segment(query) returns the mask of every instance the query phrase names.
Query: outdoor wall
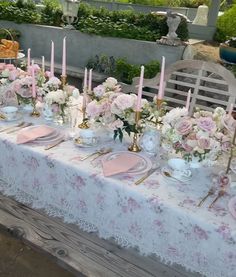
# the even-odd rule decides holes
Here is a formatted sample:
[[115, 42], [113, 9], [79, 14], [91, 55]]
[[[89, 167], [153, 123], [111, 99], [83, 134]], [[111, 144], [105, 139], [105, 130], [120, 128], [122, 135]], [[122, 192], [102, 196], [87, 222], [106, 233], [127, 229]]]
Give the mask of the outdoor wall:
[[75, 30], [69, 30], [57, 27], [46, 26], [30, 24], [18, 24], [7, 21], [0, 21], [0, 27], [18, 29], [21, 33], [20, 44], [25, 53], [27, 53], [27, 49], [31, 48], [32, 57], [39, 58], [44, 55], [46, 60], [50, 61], [50, 50], [51, 40], [53, 40], [55, 44], [55, 62], [61, 63], [62, 47], [62, 41], [65, 36], [67, 37], [67, 47], [68, 55], [67, 59], [68, 65], [76, 67], [83, 67], [87, 65], [88, 60], [96, 55], [104, 54], [108, 56], [114, 56], [115, 58], [122, 57], [126, 57], [129, 62], [135, 64], [145, 64], [152, 60], [157, 60], [161, 61], [161, 57], [165, 55], [167, 65], [181, 59], [185, 48], [185, 46], [174, 47], [163, 45], [159, 45], [154, 42], [148, 42], [136, 40], [105, 37], [85, 34]]

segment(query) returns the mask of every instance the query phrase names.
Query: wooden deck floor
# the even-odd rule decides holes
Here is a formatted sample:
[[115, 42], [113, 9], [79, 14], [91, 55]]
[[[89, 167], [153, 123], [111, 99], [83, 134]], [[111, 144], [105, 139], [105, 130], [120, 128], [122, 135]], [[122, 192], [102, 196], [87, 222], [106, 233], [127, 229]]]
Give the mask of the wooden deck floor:
[[0, 195], [0, 226], [5, 228], [17, 237], [22, 239], [25, 243], [54, 258], [56, 262], [74, 274], [75, 276], [82, 277], [88, 276], [89, 277], [200, 277], [200, 274], [187, 272], [180, 266], [168, 266], [162, 263], [155, 257], [144, 257], [140, 255], [133, 249], [124, 249], [119, 247], [113, 242], [100, 239], [94, 234], [90, 234], [82, 231], [75, 225], [65, 224], [60, 220], [46, 216], [42, 213], [34, 210], [21, 204], [10, 198]]

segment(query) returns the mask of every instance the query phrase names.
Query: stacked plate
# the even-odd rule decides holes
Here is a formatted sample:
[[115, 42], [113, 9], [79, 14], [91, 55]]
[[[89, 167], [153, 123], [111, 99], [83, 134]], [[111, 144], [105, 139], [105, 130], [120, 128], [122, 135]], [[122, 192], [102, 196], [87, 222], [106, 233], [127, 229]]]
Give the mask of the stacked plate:
[[[49, 135], [41, 137], [39, 137], [30, 143], [33, 143], [39, 145], [48, 145], [56, 143], [64, 138], [64, 134], [59, 130], [55, 128], [49, 126], [47, 127], [52, 129], [52, 131]], [[34, 125], [36, 126], [31, 126], [24, 129], [25, 130], [33, 130], [34, 128], [38, 128], [41, 126], [39, 125]]]

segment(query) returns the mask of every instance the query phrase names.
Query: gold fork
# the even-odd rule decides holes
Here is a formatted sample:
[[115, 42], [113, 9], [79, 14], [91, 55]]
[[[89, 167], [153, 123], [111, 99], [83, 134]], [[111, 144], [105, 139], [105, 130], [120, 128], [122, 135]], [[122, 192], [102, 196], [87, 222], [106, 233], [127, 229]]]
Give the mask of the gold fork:
[[216, 189], [213, 187], [211, 187], [205, 197], [202, 198], [200, 202], [199, 202], [197, 206], [200, 207], [205, 201], [208, 197], [214, 194]]
[[212, 208], [213, 206], [220, 197], [224, 196], [225, 192], [226, 194], [226, 189], [224, 188], [222, 189], [218, 192], [218, 194], [211, 204], [210, 203], [209, 208]]

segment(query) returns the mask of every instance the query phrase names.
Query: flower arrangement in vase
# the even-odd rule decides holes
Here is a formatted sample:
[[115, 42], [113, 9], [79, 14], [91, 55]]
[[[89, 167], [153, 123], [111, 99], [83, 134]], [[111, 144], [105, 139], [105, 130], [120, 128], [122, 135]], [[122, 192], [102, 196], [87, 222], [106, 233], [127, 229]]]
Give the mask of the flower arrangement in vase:
[[198, 110], [190, 117], [186, 108], [174, 108], [163, 117], [162, 140], [162, 145], [170, 149], [175, 153], [179, 153], [182, 157], [188, 161], [195, 161], [207, 165], [211, 165], [224, 153], [229, 151], [231, 144], [231, 134], [222, 123], [222, 119], [227, 115], [223, 108], [218, 107], [213, 112]]

